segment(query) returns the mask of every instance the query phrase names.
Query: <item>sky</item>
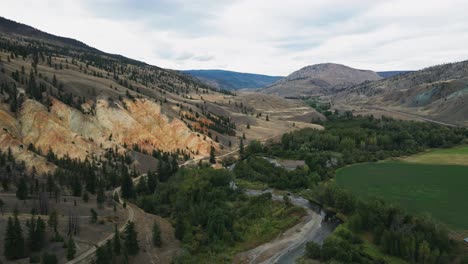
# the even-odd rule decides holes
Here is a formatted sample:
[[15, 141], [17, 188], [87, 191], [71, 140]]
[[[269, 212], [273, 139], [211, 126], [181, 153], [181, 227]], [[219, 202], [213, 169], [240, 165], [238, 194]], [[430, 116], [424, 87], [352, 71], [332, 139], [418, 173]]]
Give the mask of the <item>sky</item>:
[[2, 0], [0, 15], [56, 35], [74, 38], [103, 51], [122, 55], [162, 67], [181, 70], [192, 69], [219, 69], [284, 76], [307, 65], [329, 62], [344, 64], [355, 68], [379, 71], [390, 70], [415, 70], [434, 65], [468, 59], [468, 0], [460, 0], [261, 0], [17, 0]]

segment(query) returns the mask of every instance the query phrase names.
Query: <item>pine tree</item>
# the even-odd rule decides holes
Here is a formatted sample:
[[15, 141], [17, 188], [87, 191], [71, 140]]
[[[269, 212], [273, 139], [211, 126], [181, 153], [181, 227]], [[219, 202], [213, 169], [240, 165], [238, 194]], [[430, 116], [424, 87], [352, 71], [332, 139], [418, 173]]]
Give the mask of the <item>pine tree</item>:
[[28, 187], [26, 182], [26, 178], [24, 177], [22, 177], [18, 185], [16, 193], [16, 197], [21, 200], [26, 200], [28, 196]]
[[154, 193], [155, 190], [157, 186], [157, 180], [156, 173], [154, 173], [150, 171], [148, 171], [147, 176], [147, 183], [149, 191], [150, 194]]
[[209, 159], [210, 163], [215, 164], [216, 162], [215, 154], [215, 150], [213, 146], [211, 146], [210, 151], [210, 155]]
[[115, 228], [113, 240], [113, 251], [116, 256], [120, 255], [121, 250], [120, 235], [116, 224], [115, 227]]
[[152, 239], [153, 245], [158, 246], [156, 247], [161, 247], [162, 243], [161, 236], [161, 230], [159, 224], [156, 222], [153, 223], [152, 234]]
[[97, 264], [109, 264], [111, 263], [111, 259], [109, 258], [107, 250], [105, 246], [99, 246], [96, 251], [96, 258], [94, 263]]
[[240, 158], [243, 159], [245, 158], [245, 152], [243, 140], [241, 137], [239, 145], [239, 150]]
[[50, 254], [46, 252], [44, 252], [41, 258], [41, 264], [57, 264], [58, 262], [58, 260], [55, 254]]
[[5, 236], [4, 247], [4, 254], [6, 259], [10, 260], [15, 259], [16, 255], [15, 252], [16, 248], [15, 247], [15, 232], [12, 218], [10, 216], [8, 219]]
[[29, 221], [27, 222], [28, 232], [28, 239], [29, 249], [32, 251], [37, 251], [41, 249], [44, 243], [45, 237], [45, 227], [46, 229], [45, 223], [40, 217], [36, 219], [34, 215], [33, 215]]
[[4, 254], [7, 259], [10, 260], [18, 259], [24, 257], [25, 253], [25, 248], [23, 235], [20, 223], [16, 213], [13, 218], [9, 217], [6, 230], [4, 248]]
[[121, 188], [122, 196], [125, 199], [130, 199], [134, 197], [135, 193], [134, 194], [134, 189], [133, 182], [129, 175], [124, 175], [126, 176], [123, 176]]
[[105, 196], [104, 189], [101, 183], [100, 186], [99, 185], [97, 193], [97, 197], [96, 201], [99, 208], [102, 208], [103, 206], [103, 204], [105, 200]]
[[72, 236], [69, 236], [69, 238], [67, 244], [67, 250], [66, 257], [67, 255], [67, 260], [71, 260], [75, 258], [76, 250], [76, 246]]
[[58, 232], [57, 227], [58, 229], [58, 214], [56, 209], [52, 210], [49, 216], [48, 223], [49, 228], [50, 228], [56, 233]]
[[91, 213], [91, 217], [90, 222], [93, 223], [97, 223], [98, 217], [97, 212], [93, 209], [91, 207], [90, 211]]
[[175, 231], [175, 237], [179, 240], [183, 240], [185, 233], [185, 224], [182, 217], [181, 216], [177, 216], [176, 220]]
[[132, 222], [128, 222], [125, 228], [125, 246], [127, 250], [129, 255], [136, 255], [139, 251], [138, 239], [138, 235], [135, 229], [135, 224]]

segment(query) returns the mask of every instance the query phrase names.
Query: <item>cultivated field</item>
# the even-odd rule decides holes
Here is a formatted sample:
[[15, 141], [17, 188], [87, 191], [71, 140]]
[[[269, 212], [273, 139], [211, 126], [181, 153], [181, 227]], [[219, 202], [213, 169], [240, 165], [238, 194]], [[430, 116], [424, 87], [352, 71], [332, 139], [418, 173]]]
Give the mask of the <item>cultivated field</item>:
[[435, 164], [458, 165], [464, 165], [468, 166], [468, 146], [460, 146], [455, 148], [445, 149], [440, 149], [434, 150], [424, 153], [404, 158], [402, 160], [407, 162], [425, 164]]
[[[359, 164], [343, 168], [337, 171], [337, 181], [339, 185], [349, 188], [352, 192], [365, 197], [381, 197], [385, 199], [399, 204], [411, 212], [420, 214], [424, 213], [428, 213], [454, 230], [465, 232], [468, 230], [468, 211], [466, 211], [466, 202], [468, 199], [468, 166], [452, 165], [436, 165], [412, 163], [401, 161], [387, 161], [383, 162]], [[447, 152], [452, 153], [460, 150], [455, 149]], [[424, 154], [418, 157], [423, 160]], [[435, 155], [428, 152], [426, 155]]]

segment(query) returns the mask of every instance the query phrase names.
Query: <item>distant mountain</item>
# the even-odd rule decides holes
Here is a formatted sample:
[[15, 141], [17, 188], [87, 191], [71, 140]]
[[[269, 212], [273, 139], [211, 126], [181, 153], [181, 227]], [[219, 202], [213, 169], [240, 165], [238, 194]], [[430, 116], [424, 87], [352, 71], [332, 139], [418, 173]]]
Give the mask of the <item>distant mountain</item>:
[[231, 71], [217, 70], [187, 70], [182, 72], [190, 75], [195, 77], [206, 84], [207, 84], [219, 89], [232, 90], [247, 88], [261, 88], [272, 84], [282, 78], [278, 76], [272, 76], [256, 74], [235, 72]]
[[371, 106], [376, 107], [396, 110], [414, 114], [445, 122], [464, 125], [468, 125], [468, 61], [452, 63], [430, 67], [422, 70], [401, 75], [397, 75], [379, 81], [363, 83], [341, 92], [335, 96], [335, 101], [345, 105]]
[[384, 78], [387, 78], [392, 77], [396, 75], [400, 75], [410, 73], [415, 71], [380, 71], [382, 72], [377, 72], [378, 75]]
[[261, 90], [262, 93], [269, 94], [273, 94], [286, 97], [308, 96], [328, 94], [345, 89], [357, 84], [368, 81], [378, 80], [382, 78], [376, 73], [372, 71], [355, 69], [344, 65], [329, 63], [324, 63], [308, 66], [303, 68], [278, 81], [272, 85]]

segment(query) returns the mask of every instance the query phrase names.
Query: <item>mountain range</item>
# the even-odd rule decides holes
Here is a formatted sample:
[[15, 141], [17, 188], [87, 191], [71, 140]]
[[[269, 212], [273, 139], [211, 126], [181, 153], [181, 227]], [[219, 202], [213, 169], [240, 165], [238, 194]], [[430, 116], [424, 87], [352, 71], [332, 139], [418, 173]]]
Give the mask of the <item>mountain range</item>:
[[261, 88], [272, 84], [283, 77], [277, 76], [271, 76], [258, 74], [246, 73], [235, 72], [231, 71], [219, 70], [187, 70], [181, 72], [188, 74], [197, 78], [201, 81], [218, 89], [231, 90], [235, 90], [247, 88]]
[[376, 73], [369, 70], [359, 70], [344, 65], [331, 63], [324, 63], [304, 67], [304, 68], [294, 72], [271, 85], [260, 90], [261, 93], [278, 95], [285, 97], [304, 97], [331, 94], [336, 92], [366, 81], [373, 81], [383, 79]]

